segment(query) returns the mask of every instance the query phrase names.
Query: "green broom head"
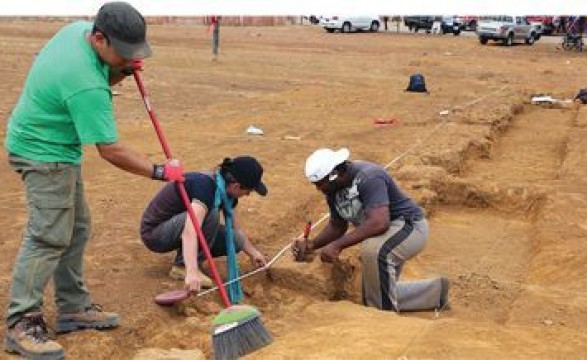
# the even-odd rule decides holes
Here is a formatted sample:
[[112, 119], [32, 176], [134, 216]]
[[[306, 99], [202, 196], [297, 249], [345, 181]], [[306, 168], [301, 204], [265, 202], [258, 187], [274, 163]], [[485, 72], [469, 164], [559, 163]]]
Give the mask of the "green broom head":
[[213, 321], [213, 326], [212, 333], [213, 337], [214, 359], [235, 359], [261, 348], [271, 343], [272, 338], [265, 328], [261, 320], [260, 313], [256, 308], [245, 305], [235, 305], [223, 310]]

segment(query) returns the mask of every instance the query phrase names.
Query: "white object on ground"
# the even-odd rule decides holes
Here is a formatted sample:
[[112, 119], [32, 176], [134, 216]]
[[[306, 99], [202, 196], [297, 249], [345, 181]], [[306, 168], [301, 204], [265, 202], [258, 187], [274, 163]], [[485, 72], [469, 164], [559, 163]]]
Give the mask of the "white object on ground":
[[531, 98], [532, 103], [536, 104], [545, 103], [552, 103], [550, 104], [559, 103], [569, 103], [573, 101], [569, 99], [563, 100], [556, 99], [549, 96], [535, 96]]
[[246, 129], [246, 133], [252, 135], [263, 135], [263, 130], [259, 128], [252, 125], [251, 125]]
[[287, 140], [294, 140], [298, 141], [302, 139], [301, 138], [300, 136], [296, 136], [286, 135], [282, 137], [282, 139]]
[[534, 103], [552, 103], [556, 102], [556, 99], [555, 99], [550, 96], [535, 96], [530, 100]]
[[440, 115], [444, 115], [442, 116], [447, 115], [449, 114], [449, 110], [442, 110], [444, 111], [440, 111], [439, 114]]

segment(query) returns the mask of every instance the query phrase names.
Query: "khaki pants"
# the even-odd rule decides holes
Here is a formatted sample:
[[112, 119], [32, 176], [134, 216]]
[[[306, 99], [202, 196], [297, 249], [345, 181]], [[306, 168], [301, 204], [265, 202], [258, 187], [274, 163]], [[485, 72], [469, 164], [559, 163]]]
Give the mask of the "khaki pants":
[[41, 310], [43, 303], [43, 291], [50, 278], [54, 279], [56, 304], [60, 313], [77, 312], [90, 305], [90, 296], [83, 281], [83, 255], [90, 231], [90, 216], [85, 200], [80, 166], [75, 164], [38, 162], [11, 155], [9, 159], [11, 167], [20, 174], [25, 188], [27, 200], [28, 220], [23, 236], [21, 246], [14, 266], [11, 287], [10, 301], [6, 319], [9, 327], [15, 324], [24, 313]]
[[430, 310], [438, 307], [440, 303], [442, 284], [441, 278], [409, 281], [398, 281], [405, 262], [413, 258], [425, 248], [428, 237], [428, 222], [424, 219], [414, 221], [401, 218], [392, 221], [390, 227], [384, 234], [364, 240], [361, 244], [363, 304], [383, 310], [399, 311], [409, 311]]

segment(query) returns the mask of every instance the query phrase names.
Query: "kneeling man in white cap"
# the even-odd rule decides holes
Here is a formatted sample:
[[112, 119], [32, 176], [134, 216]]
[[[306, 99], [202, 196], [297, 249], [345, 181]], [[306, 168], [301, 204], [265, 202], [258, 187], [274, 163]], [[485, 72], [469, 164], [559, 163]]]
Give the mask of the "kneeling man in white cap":
[[[444, 277], [416, 281], [400, 282], [398, 280], [405, 262], [413, 258], [424, 249], [428, 238], [428, 224], [423, 210], [401, 190], [384, 168], [376, 164], [364, 161], [349, 161], [349, 150], [345, 148], [335, 151], [323, 147], [311, 154], [306, 161], [305, 174], [309, 181], [320, 191], [325, 194], [330, 213], [329, 223], [316, 237], [307, 241], [296, 241], [292, 249], [295, 257], [299, 259], [299, 253], [307, 253], [320, 249], [321, 261], [330, 263], [336, 260], [341, 252], [346, 248], [361, 243], [362, 279], [362, 296], [364, 305], [392, 311], [417, 311], [444, 308], [448, 303], [449, 280]], [[353, 230], [347, 232], [349, 223], [355, 226]]]

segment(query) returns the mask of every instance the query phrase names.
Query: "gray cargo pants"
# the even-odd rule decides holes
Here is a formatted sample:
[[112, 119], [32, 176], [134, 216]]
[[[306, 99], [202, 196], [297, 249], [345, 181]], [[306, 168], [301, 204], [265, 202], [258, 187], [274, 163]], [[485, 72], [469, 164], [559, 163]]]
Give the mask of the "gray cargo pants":
[[442, 286], [440, 278], [414, 281], [399, 282], [398, 280], [405, 262], [414, 257], [423, 250], [427, 242], [428, 234], [428, 224], [426, 219], [416, 220], [407, 220], [400, 218], [392, 221], [388, 230], [381, 235], [367, 239], [361, 243], [362, 279], [362, 285], [363, 303], [368, 306], [375, 307], [383, 310], [404, 311], [431, 310], [439, 306]]
[[78, 312], [90, 305], [90, 296], [83, 279], [83, 255], [90, 231], [90, 214], [85, 200], [80, 166], [75, 164], [38, 162], [11, 155], [8, 160], [13, 169], [20, 174], [26, 191], [28, 218], [21, 245], [13, 270], [10, 301], [6, 319], [9, 327], [15, 324], [24, 313], [41, 310], [43, 303], [43, 291], [52, 276], [55, 287], [55, 300], [60, 313]]
[[[163, 253], [175, 250], [177, 254], [174, 260], [174, 265], [181, 266], [185, 266], [184, 262], [182, 246], [182, 235], [187, 215], [187, 211], [176, 215], [161, 224], [154, 230], [154, 234], [150, 242], [144, 242], [147, 247], [152, 251]], [[205, 217], [201, 227], [202, 232], [206, 240], [208, 247], [213, 258], [227, 255], [225, 235], [225, 225], [221, 223], [220, 215], [218, 209], [212, 209]], [[245, 237], [241, 232], [234, 231], [235, 249], [237, 253], [243, 249]], [[198, 263], [203, 262], [206, 258], [198, 242]]]

